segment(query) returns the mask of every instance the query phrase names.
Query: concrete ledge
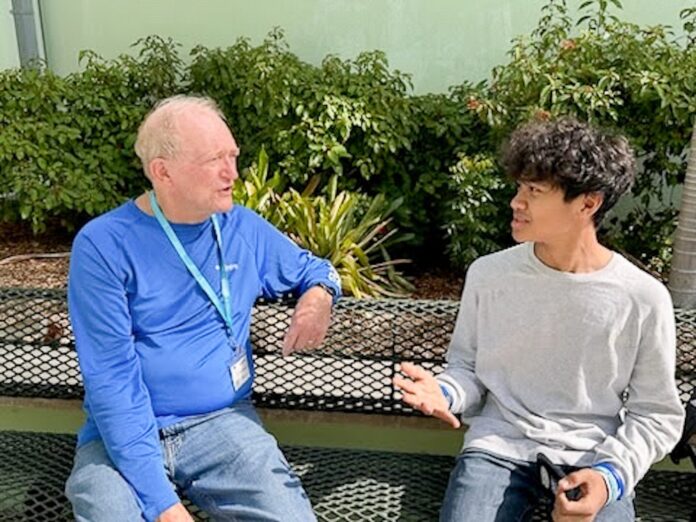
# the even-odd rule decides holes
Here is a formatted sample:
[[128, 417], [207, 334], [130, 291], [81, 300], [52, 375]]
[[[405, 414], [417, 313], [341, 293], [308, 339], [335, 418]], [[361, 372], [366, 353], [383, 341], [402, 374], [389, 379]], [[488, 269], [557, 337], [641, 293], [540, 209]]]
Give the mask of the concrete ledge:
[[[463, 431], [452, 429], [438, 419], [397, 415], [369, 414], [274, 409], [258, 408], [258, 412], [265, 426], [281, 443], [302, 446], [362, 449], [440, 455], [455, 455], [459, 450], [463, 440]], [[9, 430], [52, 433], [76, 433], [84, 421], [81, 400], [70, 400], [4, 397], [0, 395], [0, 430]]]

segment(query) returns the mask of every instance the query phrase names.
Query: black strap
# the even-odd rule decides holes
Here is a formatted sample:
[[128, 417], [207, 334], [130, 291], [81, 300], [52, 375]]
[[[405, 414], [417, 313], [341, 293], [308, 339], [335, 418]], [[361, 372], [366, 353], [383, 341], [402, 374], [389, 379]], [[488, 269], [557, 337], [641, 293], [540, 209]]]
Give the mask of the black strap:
[[686, 418], [683, 432], [681, 438], [670, 455], [672, 461], [676, 464], [683, 458], [690, 458], [696, 467], [696, 447], [692, 446], [689, 442], [692, 437], [696, 435], [696, 390], [693, 391], [690, 401], [686, 404]]

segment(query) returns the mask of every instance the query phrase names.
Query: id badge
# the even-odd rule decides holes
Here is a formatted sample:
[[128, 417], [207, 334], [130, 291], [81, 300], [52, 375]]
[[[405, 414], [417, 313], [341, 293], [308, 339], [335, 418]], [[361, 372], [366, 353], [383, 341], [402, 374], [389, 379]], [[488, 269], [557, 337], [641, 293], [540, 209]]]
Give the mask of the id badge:
[[230, 368], [230, 372], [232, 379], [233, 386], [236, 391], [240, 390], [250, 377], [250, 371], [248, 361], [246, 355], [246, 351], [241, 346], [237, 346], [234, 350], [234, 356]]

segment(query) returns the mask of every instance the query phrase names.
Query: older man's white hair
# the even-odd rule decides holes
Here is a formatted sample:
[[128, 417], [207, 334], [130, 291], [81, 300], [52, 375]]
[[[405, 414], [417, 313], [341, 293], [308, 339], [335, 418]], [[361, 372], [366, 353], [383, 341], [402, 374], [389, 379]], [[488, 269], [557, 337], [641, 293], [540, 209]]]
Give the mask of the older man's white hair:
[[206, 111], [212, 111], [225, 121], [225, 117], [214, 100], [208, 97], [184, 95], [175, 95], [158, 102], [144, 119], [139, 128], [134, 148], [137, 155], [142, 163], [145, 174], [149, 178], [149, 164], [156, 157], [170, 158], [175, 157], [181, 147], [177, 125], [178, 118], [183, 112], [195, 109]]

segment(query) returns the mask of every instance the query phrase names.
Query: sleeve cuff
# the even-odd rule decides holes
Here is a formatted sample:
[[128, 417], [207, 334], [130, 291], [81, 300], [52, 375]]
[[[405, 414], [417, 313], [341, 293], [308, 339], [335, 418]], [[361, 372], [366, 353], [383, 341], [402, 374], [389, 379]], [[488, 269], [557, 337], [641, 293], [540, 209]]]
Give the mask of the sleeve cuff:
[[450, 411], [455, 414], [462, 414], [463, 402], [461, 393], [456, 384], [450, 376], [445, 373], [442, 373], [437, 375], [436, 379], [441, 388], [447, 391], [448, 396], [447, 398], [450, 405]]
[[172, 490], [171, 495], [168, 495], [149, 507], [144, 508], [144, 515], [147, 521], [148, 522], [155, 522], [162, 513], [176, 504], [180, 502], [180, 500], [176, 494]]
[[147, 522], [153, 522], [165, 511], [181, 501], [175, 490], [175, 486], [171, 483], [163, 468], [156, 472], [144, 473], [138, 476], [143, 478], [136, 484], [131, 484], [136, 492], [144, 516]]
[[441, 382], [438, 383], [438, 384], [443, 395], [447, 401], [448, 405], [448, 409], [452, 410], [451, 409], [453, 404], [453, 396], [452, 392], [447, 385], [446, 385]]
[[623, 480], [613, 465], [608, 462], [601, 462], [592, 466], [592, 469], [602, 474], [608, 493], [606, 505], [623, 498], [625, 489]]

